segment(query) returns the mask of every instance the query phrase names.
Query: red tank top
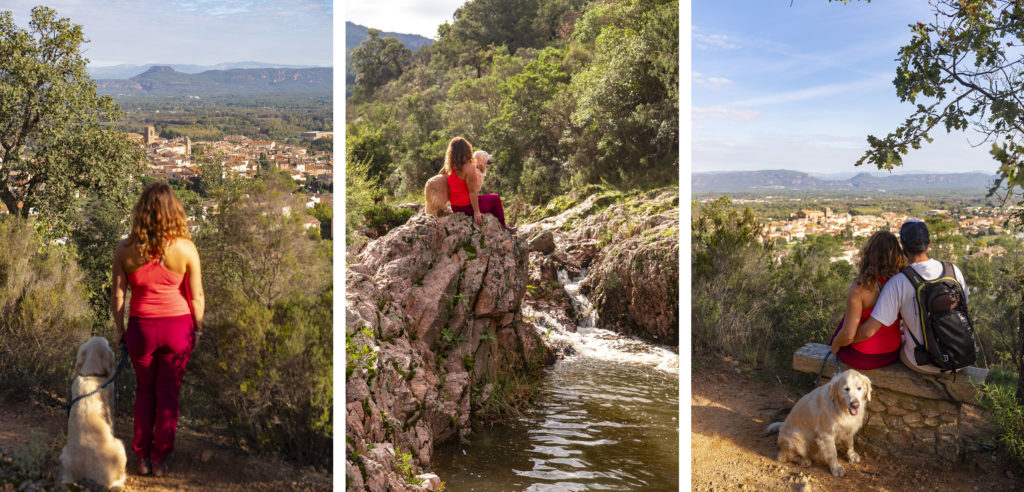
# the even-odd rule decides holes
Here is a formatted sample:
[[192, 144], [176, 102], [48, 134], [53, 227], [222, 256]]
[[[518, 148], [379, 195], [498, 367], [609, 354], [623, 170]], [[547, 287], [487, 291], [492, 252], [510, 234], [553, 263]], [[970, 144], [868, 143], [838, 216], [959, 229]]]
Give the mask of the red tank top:
[[466, 206], [470, 205], [469, 192], [468, 187], [465, 180], [458, 178], [455, 173], [452, 173], [447, 176], [447, 181], [449, 188], [449, 199], [452, 206]]
[[145, 318], [156, 318], [180, 316], [191, 313], [188, 301], [188, 290], [187, 275], [172, 272], [162, 265], [160, 259], [154, 259], [136, 270], [128, 274], [128, 279], [131, 289], [130, 316]]
[[[899, 350], [901, 342], [901, 336], [899, 327], [900, 321], [899, 317], [895, 322], [887, 326], [881, 327], [876, 333], [866, 340], [859, 342], [852, 343], [850, 347], [864, 354], [881, 354], [890, 353]], [[863, 310], [860, 319], [861, 324], [868, 320], [875, 306], [871, 308]], [[879, 278], [879, 292], [888, 279], [882, 278]], [[846, 319], [845, 318], [840, 321], [840, 328]]]

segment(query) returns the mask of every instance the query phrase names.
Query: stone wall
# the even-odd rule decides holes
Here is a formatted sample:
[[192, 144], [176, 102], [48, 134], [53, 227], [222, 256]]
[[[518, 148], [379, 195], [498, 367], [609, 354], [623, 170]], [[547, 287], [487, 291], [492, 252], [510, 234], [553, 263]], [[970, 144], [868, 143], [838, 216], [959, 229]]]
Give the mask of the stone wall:
[[[986, 381], [988, 370], [972, 367], [960, 371], [955, 377], [951, 374], [935, 376], [917, 374], [902, 364], [897, 363], [880, 369], [860, 371], [872, 381], [872, 395], [865, 424], [857, 436], [857, 444], [870, 455], [881, 457], [896, 455], [949, 464], [963, 461], [971, 451], [981, 448], [981, 443], [991, 439], [991, 431], [974, 399], [976, 386]], [[795, 370], [817, 375], [821, 367], [822, 361], [829, 352], [829, 346], [810, 342], [794, 354], [793, 365]], [[831, 361], [824, 367], [823, 384], [835, 373], [835, 365]], [[841, 370], [850, 369], [845, 364], [841, 364]]]

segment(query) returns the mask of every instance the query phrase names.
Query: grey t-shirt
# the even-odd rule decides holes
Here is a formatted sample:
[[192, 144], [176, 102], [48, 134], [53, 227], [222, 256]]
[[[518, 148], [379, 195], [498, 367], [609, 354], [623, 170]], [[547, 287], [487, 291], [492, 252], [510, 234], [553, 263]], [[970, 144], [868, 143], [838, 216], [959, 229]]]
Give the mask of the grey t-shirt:
[[[921, 323], [914, 289], [909, 279], [902, 273], [898, 273], [885, 284], [873, 309], [871, 317], [886, 326], [895, 322], [899, 314], [902, 314], [903, 326], [903, 343], [900, 356], [903, 363], [915, 371], [926, 374], [939, 374], [941, 369], [929, 363], [919, 367], [915, 362], [914, 351], [916, 344], [907, 334], [907, 329], [918, 341], [923, 342]], [[910, 265], [925, 281], [939, 278], [942, 273], [942, 263], [934, 258]], [[968, 288], [958, 267], [953, 265], [955, 277], [964, 290], [965, 300], [968, 295]]]

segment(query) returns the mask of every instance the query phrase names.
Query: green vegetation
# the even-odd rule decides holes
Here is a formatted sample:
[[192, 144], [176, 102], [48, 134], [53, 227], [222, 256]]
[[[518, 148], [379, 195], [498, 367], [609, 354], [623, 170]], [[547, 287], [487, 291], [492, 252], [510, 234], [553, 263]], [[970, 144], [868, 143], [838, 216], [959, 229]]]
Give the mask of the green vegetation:
[[57, 453], [54, 447], [54, 443], [44, 444], [40, 435], [33, 430], [29, 434], [29, 443], [14, 448], [11, 458], [12, 465], [19, 471], [22, 476], [28, 479], [39, 479], [51, 474], [52, 467], [56, 464]]
[[209, 299], [219, 299], [208, 307], [203, 336], [193, 358], [197, 363], [192, 366], [197, 395], [190, 408], [195, 414], [208, 416], [213, 423], [227, 426], [236, 439], [260, 448], [276, 451], [306, 462], [327, 465], [332, 434], [332, 368], [331, 353], [333, 288], [331, 282], [332, 263], [330, 242], [310, 239], [303, 231], [299, 214], [284, 215], [281, 210], [288, 205], [294, 210], [302, 207], [290, 193], [295, 187], [291, 180], [273, 173], [254, 180], [230, 180], [212, 195], [219, 205], [218, 212], [206, 221], [195, 240], [204, 262], [204, 286]]
[[0, 387], [21, 394], [40, 390], [60, 395], [67, 394], [68, 379], [78, 346], [88, 338], [93, 322], [82, 273], [77, 263], [73, 248], [43, 241], [36, 229], [40, 223], [9, 215], [0, 215], [0, 296], [0, 379]]
[[314, 130], [331, 131], [333, 127], [332, 97], [321, 95], [316, 97], [226, 96], [212, 97], [195, 100], [184, 96], [168, 97], [122, 97], [117, 99], [124, 109], [124, 115], [111, 121], [107, 127], [120, 131], [140, 133], [145, 126], [153, 125], [160, 136], [166, 138], [189, 137], [195, 141], [214, 141], [230, 135], [244, 135], [251, 138], [269, 140], [308, 147], [328, 145], [324, 142], [298, 139], [301, 132]]
[[[358, 369], [362, 369], [366, 371], [369, 377], [372, 378], [375, 372], [377, 357], [377, 353], [372, 342], [374, 339], [373, 332], [370, 327], [365, 326], [353, 333], [346, 332], [346, 380]], [[369, 342], [358, 343], [355, 338], [361, 335], [363, 340], [369, 340]]]
[[758, 219], [749, 208], [738, 210], [726, 196], [693, 208], [691, 270], [693, 343], [697, 353], [717, 352], [736, 355], [751, 363], [781, 369], [785, 367], [794, 350], [808, 341], [826, 342], [843, 313], [846, 288], [855, 275], [852, 266], [845, 262], [830, 263], [829, 259], [837, 246], [831, 238], [821, 237], [796, 246], [781, 261], [773, 258], [773, 244], [757, 242], [761, 227]]
[[394, 468], [400, 477], [408, 484], [417, 486], [421, 486], [423, 483], [423, 479], [416, 478], [418, 471], [415, 465], [412, 461], [412, 457], [410, 453], [403, 453], [399, 450], [395, 455]]
[[[409, 61], [399, 42], [372, 36], [353, 54], [354, 62], [365, 66], [349, 103], [346, 144], [348, 163], [362, 167], [360, 179], [380, 190], [385, 198], [419, 197], [425, 181], [441, 169], [448, 141], [455, 136], [465, 136], [477, 149], [485, 149], [496, 157], [481, 192], [500, 192], [510, 217], [523, 216], [516, 210], [524, 203], [539, 205], [570, 190], [601, 183], [626, 190], [674, 183], [678, 175], [678, 2], [659, 0], [619, 0], [605, 3], [580, 0], [532, 0], [510, 3], [493, 0], [471, 0], [456, 11], [453, 23], [440, 26], [438, 42], [415, 53]], [[387, 43], [393, 45], [395, 56], [385, 55]]]
[[493, 388], [486, 401], [481, 404], [474, 415], [474, 421], [482, 423], [506, 423], [521, 416], [525, 406], [534, 401], [538, 394], [540, 378], [536, 371], [520, 374], [503, 371], [492, 380]]
[[132, 140], [121, 134], [100, 129], [100, 121], [120, 118], [120, 109], [110, 97], [96, 95], [95, 85], [86, 73], [86, 60], [80, 51], [86, 37], [81, 27], [57, 16], [55, 10], [37, 6], [32, 12], [28, 30], [15, 25], [12, 11], [0, 11], [0, 66], [4, 67], [0, 83], [0, 180], [0, 201], [10, 213], [27, 218], [32, 210], [47, 225], [45, 229], [53, 237], [66, 237], [79, 207], [94, 199], [113, 202], [119, 210], [127, 211], [135, 191], [138, 176], [143, 171], [144, 155]]
[[984, 384], [977, 396], [979, 402], [990, 414], [990, 419], [994, 424], [999, 435], [998, 440], [1003, 452], [1019, 461], [1024, 462], [1024, 407], [1015, 400], [1013, 387], [994, 384]]

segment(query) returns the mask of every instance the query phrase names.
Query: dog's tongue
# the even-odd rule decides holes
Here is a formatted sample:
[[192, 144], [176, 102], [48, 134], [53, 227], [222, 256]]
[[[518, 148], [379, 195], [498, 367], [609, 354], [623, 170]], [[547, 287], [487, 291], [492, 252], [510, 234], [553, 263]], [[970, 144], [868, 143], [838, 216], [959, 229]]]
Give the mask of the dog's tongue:
[[858, 409], [850, 408], [849, 407], [849, 411], [851, 415], [857, 415], [858, 413]]

